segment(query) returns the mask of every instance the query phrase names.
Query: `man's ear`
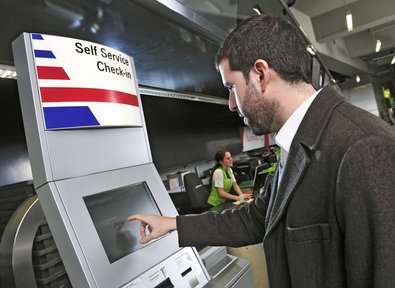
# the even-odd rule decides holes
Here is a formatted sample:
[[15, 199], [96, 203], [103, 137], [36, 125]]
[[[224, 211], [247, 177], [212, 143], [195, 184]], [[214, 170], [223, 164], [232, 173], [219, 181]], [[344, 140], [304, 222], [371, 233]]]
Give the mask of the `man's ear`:
[[270, 75], [269, 66], [267, 62], [265, 60], [261, 59], [257, 59], [254, 64], [253, 69], [253, 73], [257, 79], [259, 83], [261, 90], [261, 92], [264, 92], [266, 89], [266, 87], [270, 80]]

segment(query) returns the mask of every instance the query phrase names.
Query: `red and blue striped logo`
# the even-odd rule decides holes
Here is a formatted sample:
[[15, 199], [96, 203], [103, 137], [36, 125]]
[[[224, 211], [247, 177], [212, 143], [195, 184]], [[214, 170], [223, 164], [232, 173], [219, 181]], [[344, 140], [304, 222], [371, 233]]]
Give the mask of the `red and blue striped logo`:
[[[70, 83], [61, 87], [53, 87], [40, 84], [40, 89], [41, 99], [46, 127], [46, 129], [67, 129], [89, 127], [99, 127], [103, 126], [95, 115], [94, 110], [95, 103], [109, 103], [127, 105], [137, 107], [139, 106], [137, 96], [132, 94], [108, 89], [91, 88], [81, 87], [70, 87]], [[34, 56], [36, 60], [45, 59], [45, 63], [50, 63], [47, 65], [39, 65], [40, 61], [36, 61], [36, 70], [38, 80], [53, 80], [57, 83], [64, 83], [58, 81], [72, 81], [64, 68], [58, 65], [57, 56], [55, 52], [50, 49], [38, 49], [34, 48]], [[36, 41], [45, 41], [45, 35], [37, 34], [31, 34], [33, 42]], [[96, 108], [97, 111], [104, 108]], [[41, 44], [36, 46], [42, 47]]]

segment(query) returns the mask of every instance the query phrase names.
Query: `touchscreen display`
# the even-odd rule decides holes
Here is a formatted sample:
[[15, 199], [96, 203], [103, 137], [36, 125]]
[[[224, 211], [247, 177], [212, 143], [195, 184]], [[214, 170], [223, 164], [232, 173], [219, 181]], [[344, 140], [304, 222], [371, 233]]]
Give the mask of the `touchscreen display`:
[[127, 222], [127, 217], [133, 214], [161, 214], [146, 183], [146, 182], [136, 184], [84, 197], [83, 198], [103, 246], [110, 263], [112, 263], [145, 246], [139, 243], [140, 235], [139, 221]]

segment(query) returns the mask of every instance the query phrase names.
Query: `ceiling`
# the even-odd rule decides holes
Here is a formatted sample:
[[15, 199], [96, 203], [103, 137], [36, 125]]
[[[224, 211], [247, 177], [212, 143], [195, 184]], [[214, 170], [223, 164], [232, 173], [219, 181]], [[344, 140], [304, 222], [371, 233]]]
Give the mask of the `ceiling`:
[[[277, 0], [160, 0], [152, 1], [140, 0], [119, 1], [109, 0], [23, 0], [18, 7], [10, 0], [0, 2], [0, 10], [7, 11], [0, 20], [3, 43], [10, 43], [23, 31], [33, 31], [90, 40], [112, 46], [134, 57], [137, 67], [143, 67], [137, 72], [141, 83], [154, 87], [167, 83], [166, 89], [203, 93], [208, 87], [195, 87], [195, 82], [206, 82], [196, 77], [219, 78], [212, 64], [212, 55], [217, 49], [218, 43], [236, 24], [239, 20], [255, 14], [253, 9], [257, 4], [264, 13], [279, 15], [291, 19], [284, 9], [286, 2], [291, 4], [290, 11], [303, 28], [327, 67], [339, 84], [351, 80], [358, 74], [364, 84], [364, 79], [378, 78], [395, 83], [395, 65], [390, 64], [395, 52], [395, 0], [283, 0], [284, 6]], [[185, 31], [187, 20], [181, 26], [177, 24], [175, 13], [180, 13], [193, 22], [215, 32], [220, 31], [214, 40], [202, 32], [192, 36]], [[0, 45], [0, 64], [13, 65], [11, 45]], [[172, 15], [159, 17], [148, 3], [168, 6], [168, 9], [159, 8], [155, 11], [175, 11]], [[197, 71], [189, 74], [182, 71], [173, 58], [179, 59], [181, 55], [188, 58], [182, 61], [189, 64], [186, 69]], [[345, 17], [347, 11], [352, 12], [354, 27], [353, 31], [347, 31]], [[209, 85], [210, 90], [209, 95], [225, 94], [216, 82]], [[375, 52], [376, 40], [381, 40], [381, 51]], [[100, 22], [101, 31], [92, 31], [92, 27]], [[212, 70], [201, 74], [202, 68], [207, 66]], [[162, 63], [164, 68], [158, 70], [158, 64]], [[196, 14], [181, 8], [185, 6]], [[184, 75], [194, 75], [187, 79]], [[183, 5], [179, 8], [175, 3]], [[150, 52], [151, 57], [145, 57]], [[174, 66], [174, 71], [169, 68]]]
[[[391, 61], [395, 55], [395, 0], [389, 0], [296, 0], [292, 8], [295, 9], [310, 17], [316, 41], [321, 44], [334, 43], [337, 41], [343, 41], [346, 55], [355, 63], [359, 61], [367, 66], [370, 76], [377, 77], [389, 81], [394, 81], [394, 65], [391, 65]], [[347, 31], [345, 16], [349, 10], [353, 16], [353, 31]], [[351, 77], [350, 73], [361, 73], [360, 67], [355, 67], [354, 71], [345, 72], [343, 76]], [[381, 48], [379, 52], [375, 52], [377, 39], [381, 41]], [[342, 74], [342, 70], [333, 72]]]
[[[314, 38], [313, 43], [318, 43], [316, 49], [338, 83], [351, 79], [355, 80], [355, 75], [360, 75], [361, 79], [375, 77], [385, 78], [389, 81], [394, 81], [394, 65], [390, 64], [395, 52], [395, 0], [390, 0], [282, 0], [285, 4], [290, 3], [292, 8], [290, 10], [292, 14], [296, 9], [311, 21], [312, 37], [307, 33], [308, 38]], [[243, 2], [235, 0], [205, 0], [201, 1], [187, 0], [177, 0], [182, 4], [202, 13], [213, 14], [217, 17], [227, 15], [242, 15], [243, 11], [237, 11], [240, 7], [240, 3], [258, 3], [264, 9], [269, 6], [273, 6], [273, 2], [280, 2], [269, 0], [244, 0]], [[349, 10], [353, 16], [353, 31], [347, 31], [346, 24], [346, 14]], [[381, 50], [375, 53], [375, 49], [377, 40], [381, 40]], [[320, 51], [323, 46], [325, 51]], [[300, 20], [294, 15], [296, 20]], [[340, 58], [338, 54], [342, 54]]]

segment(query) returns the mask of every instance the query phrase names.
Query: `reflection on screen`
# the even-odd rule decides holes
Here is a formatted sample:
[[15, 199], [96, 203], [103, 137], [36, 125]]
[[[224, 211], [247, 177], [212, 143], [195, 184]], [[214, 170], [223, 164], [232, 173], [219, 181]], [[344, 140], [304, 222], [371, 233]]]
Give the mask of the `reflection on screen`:
[[136, 184], [84, 197], [83, 198], [103, 246], [110, 263], [111, 263], [145, 246], [139, 243], [140, 236], [139, 231], [139, 221], [128, 222], [127, 217], [133, 214], [161, 214], [150, 192], [146, 182]]

